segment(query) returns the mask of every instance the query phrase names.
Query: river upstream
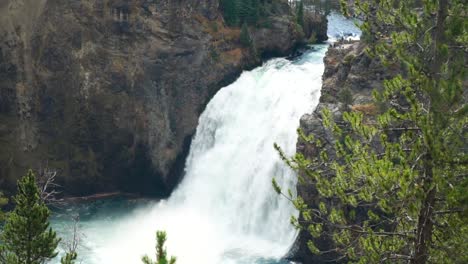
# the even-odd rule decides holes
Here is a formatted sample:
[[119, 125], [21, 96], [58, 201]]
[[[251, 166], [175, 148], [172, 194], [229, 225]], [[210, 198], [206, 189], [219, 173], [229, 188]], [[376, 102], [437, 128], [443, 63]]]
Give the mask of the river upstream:
[[[245, 72], [232, 84], [221, 89], [212, 99], [201, 116], [186, 164], [185, 176], [182, 182], [166, 201], [149, 201], [122, 199], [103, 201], [77, 205], [55, 213], [51, 224], [66, 241], [70, 237], [70, 215], [79, 214], [80, 218], [79, 226], [81, 237], [78, 253], [83, 264], [138, 264], [143, 255], [147, 254], [154, 258], [155, 230], [166, 230], [168, 237], [167, 247], [169, 255], [177, 256], [177, 264], [260, 264], [289, 263], [282, 259], [294, 242], [297, 232], [289, 223], [291, 215], [297, 214], [289, 202], [274, 193], [271, 183], [273, 177], [286, 189], [295, 190], [296, 178], [280, 159], [273, 147], [274, 142], [278, 143], [288, 155], [294, 154], [297, 136], [296, 131], [301, 115], [313, 111], [320, 97], [321, 80], [324, 69], [323, 60], [328, 44], [311, 46], [303, 55], [292, 60], [281, 58], [269, 60], [254, 70]], [[352, 21], [333, 13], [329, 17], [329, 35], [331, 39], [358, 33]]]

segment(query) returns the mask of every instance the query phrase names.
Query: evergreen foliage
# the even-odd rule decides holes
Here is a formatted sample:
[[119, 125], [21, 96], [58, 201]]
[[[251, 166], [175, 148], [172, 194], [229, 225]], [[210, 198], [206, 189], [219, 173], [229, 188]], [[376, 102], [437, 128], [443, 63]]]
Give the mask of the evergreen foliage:
[[[315, 240], [308, 242], [309, 249], [315, 254], [325, 253], [316, 242], [322, 239], [332, 239], [336, 245], [329, 249], [338, 259], [352, 263], [468, 263], [468, 212], [467, 208], [468, 178], [468, 157], [466, 149], [468, 145], [468, 108], [466, 96], [466, 51], [468, 44], [466, 3], [462, 0], [429, 0], [425, 1], [399, 0], [365, 1], [356, 1], [356, 13], [364, 17], [362, 29], [370, 46], [367, 51], [370, 57], [379, 58], [384, 66], [401, 68], [401, 74], [392, 79], [384, 81], [384, 91], [374, 91], [375, 100], [386, 105], [385, 110], [374, 119], [357, 112], [345, 112], [340, 120], [336, 120], [327, 108], [322, 113], [323, 124], [332, 140], [299, 131], [300, 138], [319, 153], [316, 157], [306, 157], [300, 153], [291, 158], [286, 158], [279, 146], [275, 145], [281, 156], [289, 166], [298, 172], [300, 182], [308, 182], [320, 196], [316, 204], [307, 204], [303, 198], [285, 194], [300, 212], [300, 219], [293, 218], [292, 222], [296, 227], [306, 229]], [[283, 194], [279, 185], [273, 180], [273, 187], [278, 193]]]
[[245, 46], [246, 47], [251, 47], [252, 43], [252, 41], [248, 27], [246, 23], [245, 22], [242, 26], [240, 36], [240, 40], [241, 44]]
[[259, 16], [259, 10], [260, 6], [258, 0], [239, 0], [239, 14], [238, 12], [239, 19], [241, 23], [247, 23], [251, 25], [253, 25], [257, 23]]
[[4, 197], [2, 193], [0, 191], [0, 223], [4, 221], [6, 219], [6, 215], [5, 214], [1, 209], [2, 207], [8, 203], [8, 199]]
[[246, 23], [250, 25], [256, 25], [261, 17], [269, 15], [265, 10], [267, 10], [266, 6], [268, 5], [267, 1], [255, 0], [220, 0], [220, 7], [223, 13], [225, 21], [228, 26], [237, 26]]
[[162, 231], [157, 231], [156, 234], [157, 243], [156, 248], [156, 261], [151, 260], [148, 256], [143, 256], [142, 260], [144, 264], [175, 264], [176, 262], [176, 258], [172, 256], [169, 260], [167, 256], [167, 251], [164, 246], [165, 242], [166, 242], [167, 238], [166, 232]]
[[348, 110], [348, 106], [353, 104], [353, 96], [351, 90], [348, 88], [346, 87], [341, 90], [340, 91], [338, 94], [339, 101], [343, 104], [343, 108], [344, 110]]
[[238, 6], [236, 1], [234, 0], [221, 0], [220, 5], [224, 15], [225, 22], [226, 22], [228, 26], [234, 26], [238, 25]]
[[29, 170], [26, 176], [18, 181], [18, 194], [12, 199], [16, 205], [14, 210], [9, 214], [1, 236], [0, 255], [1, 263], [12, 264], [42, 264], [53, 258], [57, 255], [56, 249], [60, 240], [49, 226], [48, 219], [50, 215], [50, 211], [40, 198], [39, 192], [33, 172]]
[[296, 23], [299, 24], [303, 29], [304, 27], [304, 7], [303, 0], [300, 0], [297, 5], [296, 10]]
[[75, 262], [77, 258], [77, 253], [75, 252], [70, 252], [65, 255], [65, 256], [61, 258], [61, 264], [74, 264], [77, 262]]

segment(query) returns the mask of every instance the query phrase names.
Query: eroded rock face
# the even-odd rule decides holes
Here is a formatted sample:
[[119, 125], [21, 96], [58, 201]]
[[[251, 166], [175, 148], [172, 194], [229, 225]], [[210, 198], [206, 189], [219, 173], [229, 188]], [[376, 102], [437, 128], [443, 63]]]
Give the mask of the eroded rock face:
[[[339, 95], [342, 90], [346, 88], [350, 90], [352, 97], [348, 110], [355, 111], [366, 111], [370, 108], [374, 109], [372, 94], [372, 89], [382, 89], [382, 80], [391, 78], [395, 72], [384, 68], [377, 59], [372, 59], [364, 53], [364, 45], [359, 42], [339, 43], [329, 48], [324, 60], [325, 68], [321, 93], [320, 102], [315, 111], [301, 116], [300, 127], [306, 135], [313, 134], [324, 142], [324, 148], [333, 148], [334, 136], [322, 126], [321, 113], [324, 108], [329, 108], [336, 121], [341, 118], [344, 107]], [[307, 243], [310, 239], [322, 251], [328, 251], [334, 248], [332, 238], [324, 235], [318, 238], [313, 238], [307, 230], [301, 230], [291, 252], [290, 259], [304, 263], [325, 263], [336, 262], [337, 256], [332, 253], [317, 255], [313, 255], [308, 248]], [[311, 208], [317, 209], [321, 199], [313, 184], [305, 178], [305, 184], [299, 184], [297, 189], [298, 193]], [[296, 148], [297, 153], [302, 153], [306, 157], [317, 157], [322, 149], [318, 149], [306, 143], [299, 138]]]
[[59, 182], [68, 194], [83, 194], [107, 191], [144, 192], [166, 196], [180, 179], [191, 138], [195, 131], [199, 115], [208, 101], [217, 90], [235, 79], [242, 70], [257, 65], [261, 61], [251, 54], [273, 53], [281, 56], [289, 53], [299, 41], [300, 36], [287, 12], [272, 18], [272, 27], [252, 32], [257, 52], [242, 47], [239, 42], [239, 30], [224, 27], [217, 0], [3, 0], [0, 4], [0, 189], [12, 190], [16, 181], [27, 169], [46, 165], [59, 171]]

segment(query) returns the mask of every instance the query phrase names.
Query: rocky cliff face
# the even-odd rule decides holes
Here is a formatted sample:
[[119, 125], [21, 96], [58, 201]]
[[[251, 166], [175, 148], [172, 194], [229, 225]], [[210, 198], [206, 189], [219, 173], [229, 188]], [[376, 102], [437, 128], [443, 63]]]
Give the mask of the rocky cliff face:
[[[343, 100], [341, 93], [344, 89], [349, 89], [352, 99], [348, 101], [348, 106], [351, 111], [359, 111], [366, 115], [372, 115], [376, 109], [372, 97], [372, 90], [382, 88], [382, 80], [387, 79], [392, 77], [392, 70], [385, 69], [378, 60], [369, 58], [364, 51], [364, 45], [359, 42], [351, 43], [339, 43], [329, 48], [324, 60], [325, 68], [321, 93], [320, 102], [316, 109], [313, 113], [303, 115], [300, 121], [300, 127], [306, 135], [313, 134], [320, 138], [324, 138], [323, 142], [332, 142], [334, 141], [332, 135], [322, 126], [321, 115], [322, 109], [329, 108], [336, 119], [340, 118], [344, 109]], [[335, 248], [330, 236], [324, 236], [317, 238], [313, 238], [306, 229], [300, 232], [291, 254], [291, 259], [304, 263], [327, 263], [334, 262], [335, 256], [331, 254], [313, 255], [307, 247], [307, 241], [313, 240], [320, 250], [325, 251]], [[319, 199], [318, 194], [312, 183], [307, 181], [303, 184], [298, 185], [298, 194], [313, 208], [318, 208]], [[297, 152], [303, 154], [307, 157], [313, 157], [319, 155], [320, 149], [314, 148], [307, 144], [299, 138], [297, 145]], [[324, 143], [325, 148], [333, 146]]]
[[285, 5], [271, 20], [271, 27], [251, 31], [256, 52], [239, 44], [239, 30], [224, 27], [217, 0], [5, 0], [0, 3], [0, 189], [12, 190], [16, 180], [28, 167], [37, 168], [46, 165], [59, 171], [59, 182], [68, 194], [82, 194], [109, 191], [146, 192], [166, 195], [177, 183], [181, 175], [191, 138], [195, 131], [199, 115], [210, 98], [219, 88], [232, 81], [243, 69], [252, 67], [261, 61], [251, 54], [288, 54], [301, 39]]

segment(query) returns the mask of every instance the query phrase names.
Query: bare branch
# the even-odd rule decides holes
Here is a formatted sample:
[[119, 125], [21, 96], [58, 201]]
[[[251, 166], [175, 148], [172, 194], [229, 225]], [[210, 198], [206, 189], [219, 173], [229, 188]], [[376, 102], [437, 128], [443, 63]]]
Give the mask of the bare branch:
[[58, 173], [56, 169], [51, 169], [53, 168], [48, 167], [48, 163], [47, 161], [43, 167], [39, 168], [38, 173], [36, 180], [39, 188], [41, 198], [46, 204], [51, 205], [58, 206], [62, 203], [56, 198], [61, 192], [57, 190], [62, 187], [56, 183], [56, 177]]

